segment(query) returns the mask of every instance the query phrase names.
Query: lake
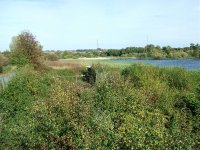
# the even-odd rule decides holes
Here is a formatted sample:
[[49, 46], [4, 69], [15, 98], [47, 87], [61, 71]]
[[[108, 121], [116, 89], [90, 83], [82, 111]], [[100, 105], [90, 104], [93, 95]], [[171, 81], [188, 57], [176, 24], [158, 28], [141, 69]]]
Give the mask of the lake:
[[200, 60], [194, 59], [178, 60], [145, 60], [129, 59], [113, 59], [108, 61], [117, 62], [123, 63], [121, 62], [127, 63], [125, 62], [131, 63], [135, 63], [139, 62], [149, 64], [156, 66], [167, 67], [180, 67], [191, 70], [192, 69], [200, 69]]

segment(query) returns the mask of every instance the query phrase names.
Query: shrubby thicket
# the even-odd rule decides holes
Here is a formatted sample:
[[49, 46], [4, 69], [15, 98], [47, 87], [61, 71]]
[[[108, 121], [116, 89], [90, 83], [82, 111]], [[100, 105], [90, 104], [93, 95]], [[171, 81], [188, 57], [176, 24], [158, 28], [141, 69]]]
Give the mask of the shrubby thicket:
[[7, 87], [0, 96], [0, 149], [101, 149], [166, 149], [199, 149], [200, 133], [200, 78], [199, 71], [188, 71], [178, 68], [160, 68], [138, 64], [134, 64], [123, 69], [99, 64], [94, 65], [97, 75], [97, 79], [95, 84], [91, 85], [80, 80], [75, 81], [75, 78], [67, 78], [70, 76], [80, 74], [82, 70], [57, 70], [47, 69], [42, 72], [35, 71], [31, 66], [20, 68], [16, 75], [9, 83]]
[[4, 72], [3, 71], [3, 66], [7, 64], [8, 62], [8, 58], [1, 53], [0, 54], [0, 73]]

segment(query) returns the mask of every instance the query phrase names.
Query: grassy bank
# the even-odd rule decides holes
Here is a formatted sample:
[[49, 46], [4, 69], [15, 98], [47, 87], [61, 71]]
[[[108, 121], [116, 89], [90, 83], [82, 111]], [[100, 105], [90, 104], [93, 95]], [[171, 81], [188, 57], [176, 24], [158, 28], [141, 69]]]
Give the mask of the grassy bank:
[[[199, 149], [200, 133], [200, 71], [188, 71], [178, 68], [160, 68], [138, 64], [118, 64], [105, 62], [101, 63], [97, 61], [85, 61], [81, 60], [78, 62], [70, 62], [70, 67], [64, 67], [63, 62], [51, 64], [48, 62], [45, 64], [58, 69], [47, 68], [42, 71], [35, 71], [29, 66], [22, 68], [16, 72], [16, 76], [11, 80], [7, 87], [0, 96], [0, 149], [99, 149], [163, 149], [167, 148], [172, 149]], [[80, 76], [82, 72], [87, 64], [92, 64], [97, 74], [97, 80], [94, 86], [82, 81]]]
[[103, 61], [100, 59], [60, 59], [62, 60], [54, 61], [45, 61], [44, 63], [45, 65], [55, 69], [75, 69], [75, 70], [79, 68], [79, 69], [84, 68], [89, 65], [95, 65], [99, 64], [112, 67], [120, 68], [124, 68], [131, 65], [131, 63], [129, 62], [123, 62], [123, 63], [107, 61]]

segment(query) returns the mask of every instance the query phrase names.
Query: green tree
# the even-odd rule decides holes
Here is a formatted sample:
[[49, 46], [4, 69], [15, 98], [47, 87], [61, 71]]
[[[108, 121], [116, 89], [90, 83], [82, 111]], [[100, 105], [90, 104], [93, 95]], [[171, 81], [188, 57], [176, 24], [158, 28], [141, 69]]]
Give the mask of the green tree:
[[155, 50], [155, 46], [152, 44], [150, 44], [145, 47], [145, 48], [147, 51], [148, 52], [152, 51], [154, 48]]
[[190, 45], [190, 49], [193, 50], [192, 56], [196, 58], [200, 58], [200, 45], [199, 44], [195, 44], [191, 43]]
[[30, 64], [34, 65], [35, 68], [37, 68], [42, 65], [41, 64], [42, 48], [42, 47], [39, 42], [38, 42], [33, 34], [27, 31], [23, 31], [17, 36], [13, 37], [12, 41], [10, 45], [10, 49], [12, 54], [11, 58], [11, 62], [14, 64], [19, 65], [21, 66], [26, 64]]

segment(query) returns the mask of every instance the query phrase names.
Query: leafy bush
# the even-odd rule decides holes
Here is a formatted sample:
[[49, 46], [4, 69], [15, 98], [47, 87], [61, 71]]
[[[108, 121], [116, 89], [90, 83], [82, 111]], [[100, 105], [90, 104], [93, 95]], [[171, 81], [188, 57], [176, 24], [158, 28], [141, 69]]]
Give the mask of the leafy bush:
[[[126, 68], [121, 70], [115, 67], [104, 66], [98, 64], [94, 67], [97, 73], [97, 80], [95, 86], [90, 86], [80, 80], [77, 82], [66, 77], [79, 73], [71, 70], [57, 70], [47, 69], [42, 73], [34, 71], [30, 67], [20, 70], [9, 84], [0, 97], [0, 113], [4, 114], [2, 118], [0, 141], [1, 149], [9, 148], [26, 149], [165, 149], [166, 147], [170, 149], [199, 149], [200, 119], [200, 103], [199, 99], [200, 95], [199, 72], [191, 72], [177, 68], [160, 68], [138, 64], [134, 64]], [[181, 74], [179, 79], [174, 75]]]
[[3, 71], [3, 67], [1, 65], [0, 69], [0, 73], [4, 72]]
[[50, 84], [49, 81], [42, 78], [40, 74], [34, 71], [28, 67], [19, 70], [16, 74], [14, 78], [10, 81], [8, 85], [1, 94], [0, 101], [0, 112], [4, 114], [3, 119], [4, 117], [3, 122], [1, 134], [0, 138], [1, 144], [4, 148], [7, 147], [13, 147], [11, 148], [17, 147], [21, 147], [21, 146], [25, 148], [31, 144], [29, 143], [33, 143], [35, 142], [33, 138], [36, 136], [33, 130], [33, 128], [35, 125], [35, 121], [30, 111], [34, 102], [39, 98], [43, 98], [48, 96]]
[[3, 66], [7, 64], [8, 62], [8, 58], [4, 56], [4, 55], [0, 53], [0, 73], [4, 72], [3, 71]]
[[59, 60], [59, 56], [57, 54], [53, 53], [52, 54], [50, 53], [51, 54], [46, 54], [45, 56], [45, 60], [54, 61], [55, 61]]
[[167, 81], [170, 87], [173, 88], [184, 90], [188, 90], [192, 89], [195, 85], [196, 84], [192, 78], [191, 73], [184, 70], [185, 69], [179, 68], [175, 68], [171, 69], [167, 69], [165, 74], [167, 75], [166, 78]]
[[92, 85], [94, 85], [96, 81], [96, 73], [93, 67], [89, 67], [89, 69], [88, 67], [86, 71], [85, 69], [82, 73], [83, 77], [82, 76], [82, 80], [87, 82], [88, 83]]

